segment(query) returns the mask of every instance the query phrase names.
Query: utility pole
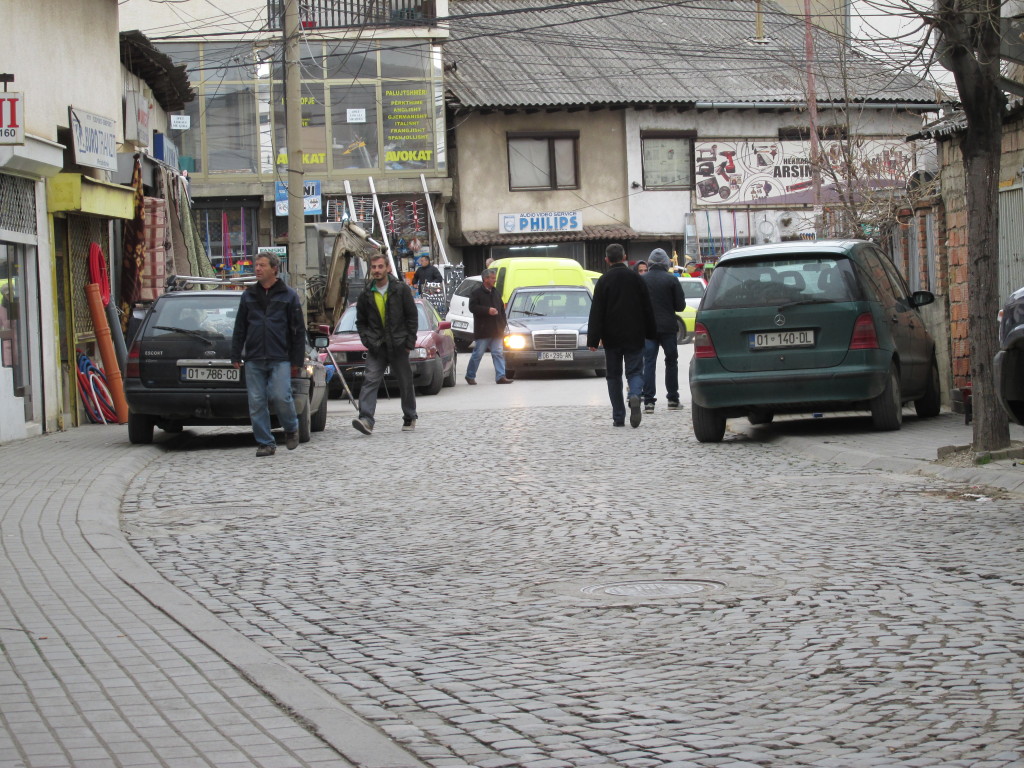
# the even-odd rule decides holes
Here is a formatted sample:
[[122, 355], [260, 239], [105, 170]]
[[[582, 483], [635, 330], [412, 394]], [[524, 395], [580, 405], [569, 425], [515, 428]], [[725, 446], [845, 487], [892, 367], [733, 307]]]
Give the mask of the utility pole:
[[814, 56], [813, 31], [810, 0], [804, 0], [805, 32], [805, 53], [808, 96], [808, 107], [810, 127], [810, 159], [813, 193], [813, 205], [816, 207], [820, 205], [821, 179], [819, 162], [820, 156], [818, 130], [818, 118], [814, 66]]
[[285, 97], [286, 121], [288, 212], [288, 265], [292, 280], [292, 286], [298, 293], [302, 306], [304, 322], [306, 317], [306, 266], [303, 157], [301, 145], [301, 74], [299, 64], [300, 20], [299, 11], [299, 0], [285, 0], [284, 29]]

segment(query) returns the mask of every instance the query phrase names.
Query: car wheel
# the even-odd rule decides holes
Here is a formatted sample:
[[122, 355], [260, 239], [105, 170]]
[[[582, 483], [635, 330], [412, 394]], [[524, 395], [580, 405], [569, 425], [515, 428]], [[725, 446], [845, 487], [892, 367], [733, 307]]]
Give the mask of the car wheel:
[[748, 421], [751, 425], [764, 425], [772, 423], [775, 414], [771, 411], [763, 410], [759, 410], [750, 412], [747, 417]]
[[689, 336], [685, 323], [681, 319], [677, 318], [677, 345], [685, 343]]
[[691, 403], [692, 422], [694, 435], [699, 442], [720, 442], [724, 436], [726, 424], [726, 418], [716, 409], [703, 407], [695, 403]]
[[938, 415], [941, 408], [941, 389], [937, 362], [933, 356], [929, 377], [924, 395], [919, 399], [914, 401], [915, 411], [919, 417], [930, 418]]
[[300, 443], [305, 443], [310, 441], [311, 437], [311, 421], [308, 397], [306, 403], [301, 412], [297, 414], [298, 420], [298, 435]]
[[899, 373], [894, 362], [890, 367], [885, 387], [882, 393], [870, 401], [870, 407], [873, 426], [876, 430], [885, 431], [899, 430], [902, 422], [902, 399]]
[[454, 387], [456, 384], [456, 380], [457, 362], [458, 356], [456, 352], [453, 352], [450, 374], [444, 377], [443, 384], [444, 387]]
[[153, 440], [154, 422], [151, 417], [129, 412], [128, 421], [128, 429], [129, 441], [133, 444], [151, 444]]
[[455, 342], [456, 350], [464, 353], [469, 352], [473, 341], [462, 339], [457, 338]]
[[443, 367], [443, 363], [439, 357], [434, 368], [430, 383], [423, 388], [423, 393], [427, 395], [436, 395], [441, 391], [443, 384], [444, 376]]
[[311, 417], [310, 424], [310, 432], [319, 432], [324, 431], [327, 421], [327, 413], [328, 399], [326, 396], [322, 398], [321, 403], [315, 414]]
[[327, 385], [327, 397], [331, 399], [341, 399], [344, 395], [344, 389], [339, 381], [336, 383], [332, 377], [332, 382]]

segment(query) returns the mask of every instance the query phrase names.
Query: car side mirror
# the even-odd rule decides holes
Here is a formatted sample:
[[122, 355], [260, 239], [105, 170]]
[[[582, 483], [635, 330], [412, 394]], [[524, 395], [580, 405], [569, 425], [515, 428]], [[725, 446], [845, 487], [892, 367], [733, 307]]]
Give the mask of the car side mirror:
[[911, 305], [914, 307], [918, 307], [933, 303], [935, 299], [934, 294], [929, 291], [914, 291], [911, 296]]
[[452, 327], [452, 323], [449, 321], [442, 321], [438, 323], [438, 330], [450, 330]]
[[314, 348], [322, 350], [329, 347], [330, 340], [328, 336], [318, 335], [313, 340], [313, 344]]

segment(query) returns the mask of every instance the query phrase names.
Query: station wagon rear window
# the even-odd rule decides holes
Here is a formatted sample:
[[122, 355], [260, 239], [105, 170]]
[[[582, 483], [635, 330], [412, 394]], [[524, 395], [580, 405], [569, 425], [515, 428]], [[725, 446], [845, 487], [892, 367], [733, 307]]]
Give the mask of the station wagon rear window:
[[796, 258], [737, 259], [720, 263], [716, 268], [702, 305], [704, 310], [746, 307], [771, 306], [792, 302], [811, 302], [816, 303], [845, 302], [859, 300], [859, 291], [852, 265], [847, 259], [828, 256], [811, 256]]
[[194, 296], [185, 296], [165, 299], [156, 303], [153, 317], [147, 327], [146, 335], [151, 338], [172, 334], [187, 334], [198, 331], [208, 337], [230, 337], [233, 333], [241, 292], [236, 296], [226, 297], [222, 295], [204, 296], [197, 290]]

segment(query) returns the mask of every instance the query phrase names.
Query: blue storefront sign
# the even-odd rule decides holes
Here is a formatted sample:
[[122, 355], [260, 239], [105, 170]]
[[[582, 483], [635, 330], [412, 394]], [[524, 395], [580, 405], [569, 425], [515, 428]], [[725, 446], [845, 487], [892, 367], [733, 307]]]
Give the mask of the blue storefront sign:
[[[322, 215], [321, 181], [304, 181], [304, 215]], [[276, 181], [275, 186], [275, 215], [280, 216], [287, 216], [289, 211], [288, 200], [288, 191], [286, 182]]]
[[581, 211], [564, 211], [562, 212], [523, 213], [503, 213], [499, 215], [499, 231], [508, 234], [535, 233], [540, 232], [583, 231]]

